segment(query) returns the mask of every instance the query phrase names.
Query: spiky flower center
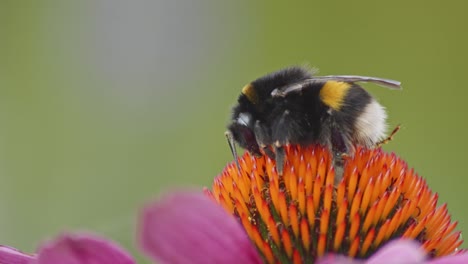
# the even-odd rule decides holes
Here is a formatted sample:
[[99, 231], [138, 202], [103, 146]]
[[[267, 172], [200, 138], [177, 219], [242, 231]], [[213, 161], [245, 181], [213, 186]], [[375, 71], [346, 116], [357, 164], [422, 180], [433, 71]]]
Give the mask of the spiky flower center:
[[431, 191], [424, 180], [408, 167], [406, 163], [395, 155], [385, 153], [380, 149], [366, 149], [358, 148], [354, 156], [349, 158], [345, 162], [342, 178], [337, 180], [329, 151], [321, 146], [302, 147], [298, 146], [289, 146], [286, 151], [286, 160], [283, 176], [277, 176], [274, 161], [265, 156], [255, 157], [247, 153], [240, 158], [241, 169], [240, 173], [234, 163], [229, 164], [219, 176], [215, 178], [212, 191], [206, 191], [214, 200], [239, 219], [267, 263], [311, 263], [328, 252], [346, 255], [352, 257], [366, 258], [391, 239], [400, 237], [411, 238], [421, 242], [423, 248], [433, 257], [454, 254], [462, 243], [459, 232], [454, 232], [457, 222], [452, 222], [445, 204], [437, 207], [438, 195]]

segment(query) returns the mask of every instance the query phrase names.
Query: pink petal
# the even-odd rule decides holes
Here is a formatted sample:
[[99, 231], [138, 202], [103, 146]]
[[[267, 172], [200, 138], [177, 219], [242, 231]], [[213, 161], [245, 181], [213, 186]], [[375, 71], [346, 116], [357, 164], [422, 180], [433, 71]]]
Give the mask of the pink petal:
[[[399, 240], [394, 240], [388, 243], [380, 249], [367, 260], [363, 260], [355, 259], [348, 257], [336, 255], [331, 255], [320, 259], [319, 264], [387, 264], [391, 264], [395, 263], [402, 264], [421, 264], [425, 263], [426, 256], [425, 252], [421, 249], [419, 244], [415, 241], [404, 239], [397, 239]], [[442, 264], [441, 262], [436, 264]]]
[[27, 264], [31, 261], [33, 260], [33, 256], [23, 253], [13, 248], [5, 246], [0, 246], [0, 263], [3, 264]]
[[319, 259], [318, 264], [362, 264], [365, 262], [363, 261], [357, 260], [349, 257], [338, 255], [329, 255]]
[[460, 253], [462, 254], [458, 254], [444, 257], [438, 258], [435, 259], [427, 262], [429, 264], [463, 264], [468, 263], [468, 253]]
[[236, 263], [261, 263], [258, 253], [239, 223], [222, 208], [201, 193], [195, 192], [179, 192], [165, 197], [156, 203], [149, 204], [142, 212], [138, 234], [140, 244], [144, 252], [154, 260], [160, 263], [183, 264], [187, 263], [198, 264], [223, 263], [227, 264]]
[[425, 263], [426, 255], [417, 242], [411, 240], [403, 239], [398, 239], [390, 242], [380, 249], [365, 262], [367, 264], [397, 263], [402, 264], [410, 264]]
[[36, 264], [119, 264], [135, 264], [131, 257], [122, 249], [117, 245], [112, 242], [98, 236], [87, 234], [66, 234], [46, 244], [39, 250]]

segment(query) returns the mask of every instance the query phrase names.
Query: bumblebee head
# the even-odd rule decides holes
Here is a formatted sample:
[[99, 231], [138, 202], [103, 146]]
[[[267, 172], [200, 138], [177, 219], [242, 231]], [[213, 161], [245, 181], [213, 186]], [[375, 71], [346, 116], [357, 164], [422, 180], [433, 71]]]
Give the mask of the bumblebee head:
[[228, 130], [225, 135], [230, 134], [233, 142], [231, 144], [233, 149], [234, 141], [238, 143], [242, 148], [246, 149], [250, 152], [256, 154], [260, 154], [259, 148], [255, 136], [254, 129], [254, 125], [255, 119], [258, 114], [255, 105], [256, 99], [257, 101], [257, 96], [251, 84], [244, 87], [241, 94], [238, 99], [238, 103], [233, 109], [232, 115], [230, 124], [228, 126]]

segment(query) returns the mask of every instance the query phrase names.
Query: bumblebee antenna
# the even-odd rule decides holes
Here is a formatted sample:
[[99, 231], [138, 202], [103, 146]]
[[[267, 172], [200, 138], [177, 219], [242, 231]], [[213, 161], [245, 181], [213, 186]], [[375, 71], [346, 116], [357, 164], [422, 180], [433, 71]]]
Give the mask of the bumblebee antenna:
[[236, 148], [233, 136], [231, 132], [229, 130], [225, 132], [225, 135], [229, 146], [235, 162], [239, 172], [240, 174], [241, 168], [238, 159], [237, 151]]

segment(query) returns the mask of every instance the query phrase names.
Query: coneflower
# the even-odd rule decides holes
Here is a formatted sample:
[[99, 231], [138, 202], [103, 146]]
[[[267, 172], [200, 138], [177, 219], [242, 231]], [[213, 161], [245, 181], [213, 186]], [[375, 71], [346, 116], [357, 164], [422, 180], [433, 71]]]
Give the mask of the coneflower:
[[[151, 258], [162, 263], [306, 263], [429, 263], [433, 264], [468, 263], [468, 254], [458, 248], [462, 243], [460, 232], [456, 230], [457, 222], [452, 221], [445, 205], [438, 206], [438, 195], [432, 192], [423, 178], [419, 176], [401, 159], [380, 149], [357, 148], [355, 154], [345, 159], [343, 167], [334, 168], [331, 155], [327, 148], [318, 145], [309, 147], [287, 146], [283, 175], [277, 175], [275, 162], [266, 156], [255, 157], [246, 152], [239, 160], [240, 168], [232, 161], [214, 180], [213, 187], [205, 189], [205, 197], [196, 192], [185, 192], [173, 193], [146, 207], [141, 217], [139, 233], [141, 246]], [[334, 171], [338, 169], [342, 172], [339, 178]]]
[[286, 151], [286, 159], [283, 176], [279, 176], [276, 172], [274, 161], [265, 156], [255, 157], [246, 152], [240, 159], [240, 172], [234, 163], [229, 164], [215, 180], [211, 190], [206, 190], [207, 194], [241, 222], [266, 263], [311, 263], [328, 253], [344, 255], [354, 258], [366, 259], [389, 241], [398, 238], [405, 238], [417, 241], [430, 258], [438, 258], [460, 252], [458, 248], [463, 242], [460, 238], [460, 232], [456, 230], [457, 222], [452, 222], [446, 204], [438, 206], [438, 195], [432, 192], [424, 180], [401, 159], [394, 154], [387, 154], [380, 149], [369, 149], [357, 148], [355, 155], [345, 160], [343, 176], [340, 180], [335, 174], [331, 155], [326, 148], [317, 145], [312, 147], [289, 146]]

